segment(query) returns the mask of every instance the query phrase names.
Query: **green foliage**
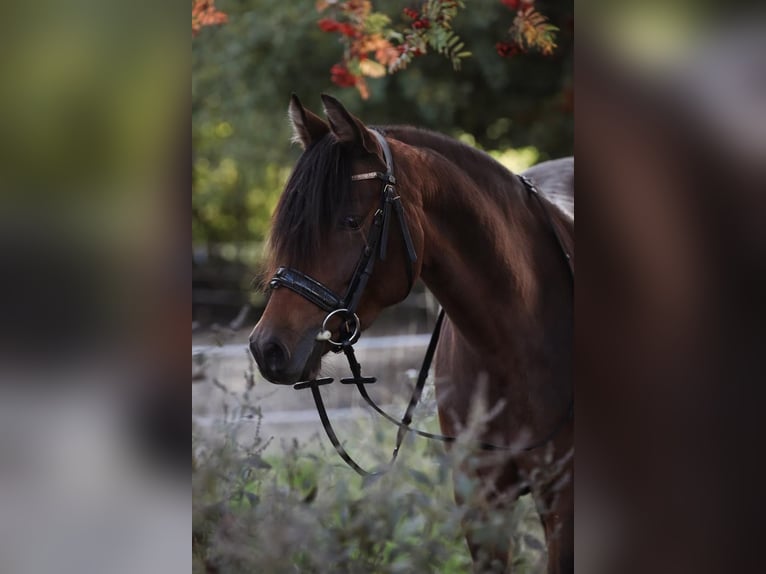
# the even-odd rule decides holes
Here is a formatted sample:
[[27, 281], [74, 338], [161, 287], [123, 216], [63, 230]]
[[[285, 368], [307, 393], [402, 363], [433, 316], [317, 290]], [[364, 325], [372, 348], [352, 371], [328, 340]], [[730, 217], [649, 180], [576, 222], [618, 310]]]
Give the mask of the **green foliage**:
[[420, 7], [420, 12], [416, 12], [411, 9], [406, 9], [412, 14], [417, 14], [411, 28], [406, 30], [403, 34], [389, 35], [400, 45], [405, 48], [396, 61], [389, 66], [390, 72], [401, 71], [408, 67], [417, 56], [425, 54], [428, 47], [447, 58], [451, 63], [454, 70], [459, 70], [461, 66], [461, 60], [472, 55], [469, 51], [464, 50], [465, 45], [458, 34], [453, 30], [452, 23], [460, 11], [465, 9], [465, 3], [461, 0], [450, 1], [436, 0], [426, 0]]
[[[479, 483], [465, 475], [458, 475], [457, 487], [466, 505], [454, 503], [452, 475], [460, 468], [469, 468], [475, 463], [470, 450], [459, 444], [448, 454], [440, 444], [410, 437], [405, 441], [399, 461], [389, 473], [374, 481], [365, 481], [340, 462], [334, 451], [325, 449], [323, 440], [301, 445], [295, 441], [268, 455], [264, 452], [266, 445], [257, 430], [251, 443], [241, 444], [233, 416], [219, 445], [193, 438], [193, 572], [201, 573], [212, 567], [225, 574], [260, 572], [380, 574], [409, 573], [460, 574], [471, 571], [471, 560], [464, 537], [464, 526], [489, 543], [512, 537], [517, 573], [540, 572], [544, 564], [543, 534], [531, 497], [523, 497], [513, 509], [475, 515], [484, 501]], [[361, 427], [350, 435], [355, 446], [369, 452], [387, 453], [391, 437], [374, 437], [365, 442], [365, 429]], [[434, 426], [433, 417], [425, 424]]]
[[391, 21], [390, 17], [381, 13], [371, 13], [364, 22], [364, 29], [366, 33], [371, 34], [382, 33], [386, 27], [390, 25]]
[[[338, 96], [351, 111], [371, 124], [408, 123], [455, 135], [469, 132], [483, 149], [501, 153], [511, 148], [537, 148], [539, 161], [572, 153], [573, 119], [566, 97], [571, 81], [571, 37], [564, 24], [572, 9], [570, 3], [549, 3], [539, 8], [562, 30], [558, 37], [559, 47], [551, 58], [534, 55], [508, 59], [500, 58], [495, 51], [495, 40], [506, 33], [508, 10], [498, 2], [470, 4], [452, 24], [455, 36], [442, 37], [438, 44], [457, 55], [466, 49], [457, 47], [462, 42], [471, 47], [472, 57], [461, 61], [461, 71], [455, 72], [449, 59], [438, 57], [417, 58], [405, 71], [370, 82], [370, 98], [364, 101], [357, 93], [334, 86], [327, 71], [337, 62], [340, 49], [335, 37], [322, 32], [317, 25], [317, 13], [311, 0], [287, 2], [280, 0], [218, 0], [215, 7], [229, 15], [226, 25], [203, 28], [192, 43], [193, 240], [198, 242], [263, 241], [269, 230], [269, 216], [300, 150], [291, 144], [286, 112], [290, 94], [296, 92], [308, 107], [321, 115], [320, 92]], [[393, 17], [411, 2], [393, 0], [384, 7]], [[381, 19], [371, 25], [384, 26]]]
[[325, 44], [326, 53], [322, 54], [323, 45], [311, 10], [302, 10], [297, 4], [268, 0], [259, 4], [261, 9], [256, 13], [253, 3], [219, 2], [219, 7], [229, 14], [229, 23], [219, 28], [203, 29], [192, 46], [193, 67], [192, 88], [193, 183], [192, 202], [194, 215], [193, 236], [197, 241], [216, 242], [230, 240], [263, 240], [268, 232], [269, 217], [298, 151], [289, 144], [290, 133], [286, 113], [287, 102], [291, 91], [308, 92], [311, 86], [325, 84], [325, 72], [316, 65], [311, 65], [312, 58], [329, 62], [333, 47]]
[[471, 55], [469, 51], [464, 50], [465, 44], [452, 28], [452, 19], [457, 15], [458, 11], [465, 8], [465, 1], [444, 2], [439, 0], [428, 0], [424, 7], [424, 13], [433, 21], [440, 21], [440, 26], [434, 28], [428, 39], [429, 45], [440, 54], [447, 57], [456, 71], [460, 69], [462, 59]]
[[516, 16], [510, 31], [510, 36], [517, 46], [521, 46], [526, 50], [531, 50], [538, 49], [542, 54], [551, 55], [556, 47], [556, 37], [559, 31], [558, 27], [551, 24], [546, 16], [533, 9], [525, 11], [520, 11]]

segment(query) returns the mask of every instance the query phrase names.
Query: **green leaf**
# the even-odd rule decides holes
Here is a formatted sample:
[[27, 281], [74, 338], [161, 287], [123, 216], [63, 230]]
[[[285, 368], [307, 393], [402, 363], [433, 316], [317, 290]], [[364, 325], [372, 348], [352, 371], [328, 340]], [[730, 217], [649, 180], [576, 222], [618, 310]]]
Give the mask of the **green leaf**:
[[247, 498], [251, 507], [255, 507], [259, 502], [259, 497], [255, 494], [251, 492], [244, 492], [245, 497]]
[[364, 31], [370, 34], [381, 33], [391, 22], [390, 17], [382, 13], [376, 12], [370, 14], [364, 22]]
[[409, 473], [415, 480], [415, 481], [424, 486], [428, 487], [432, 486], [432, 482], [426, 474], [418, 470], [414, 469], [409, 469]]

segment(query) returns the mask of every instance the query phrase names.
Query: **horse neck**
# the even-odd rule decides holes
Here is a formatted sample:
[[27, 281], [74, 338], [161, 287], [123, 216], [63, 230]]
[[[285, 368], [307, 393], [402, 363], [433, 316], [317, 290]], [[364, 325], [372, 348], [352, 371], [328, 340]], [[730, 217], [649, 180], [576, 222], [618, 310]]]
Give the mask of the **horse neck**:
[[[538, 353], [543, 349], [560, 348], [559, 342], [550, 341], [551, 337], [563, 336], [560, 326], [571, 320], [572, 308], [571, 283], [563, 256], [536, 201], [531, 198], [518, 178], [493, 166], [477, 166], [477, 173], [473, 175], [441, 155], [420, 149], [411, 165], [414, 174], [420, 172], [419, 191], [423, 214], [424, 250], [421, 277], [439, 301], [460, 333], [488, 356], [496, 355], [507, 360], [510, 341], [514, 341], [514, 350], [523, 353]], [[543, 200], [558, 226], [562, 224], [562, 216], [553, 205]]]

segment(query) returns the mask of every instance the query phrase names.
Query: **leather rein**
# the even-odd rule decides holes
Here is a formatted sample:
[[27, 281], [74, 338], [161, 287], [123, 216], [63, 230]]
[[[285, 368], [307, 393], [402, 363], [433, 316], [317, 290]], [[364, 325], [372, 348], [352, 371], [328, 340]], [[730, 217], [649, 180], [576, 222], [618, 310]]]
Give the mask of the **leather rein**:
[[[367, 404], [381, 416], [398, 426], [397, 438], [390, 462], [380, 470], [367, 472], [348, 453], [339, 440], [331, 424], [319, 387], [332, 383], [334, 379], [327, 377], [298, 382], [292, 386], [295, 390], [310, 388], [322, 424], [329, 439], [340, 456], [350, 467], [363, 477], [377, 477], [388, 471], [395, 461], [406, 433], [411, 432], [423, 437], [449, 443], [457, 441], [457, 437], [431, 433], [410, 427], [414, 410], [421, 397], [439, 339], [445, 314], [441, 307], [424, 357], [413, 392], [403, 417], [399, 419], [389, 414], [376, 404], [369, 395], [365, 386], [376, 382], [377, 378], [363, 376], [353, 348], [360, 335], [360, 322], [356, 312], [362, 295], [378, 259], [382, 261], [386, 258], [391, 218], [396, 215], [408, 260], [407, 273], [410, 290], [414, 281], [413, 265], [418, 259], [395, 185], [393, 158], [388, 143], [378, 131], [371, 130], [383, 150], [387, 172], [372, 172], [351, 176], [352, 181], [378, 179], [383, 182], [380, 205], [373, 217], [366, 244], [344, 295], [340, 296], [317, 280], [293, 268], [280, 267], [269, 282], [270, 290], [285, 286], [327, 312], [316, 341], [327, 341], [335, 353], [344, 352], [353, 376], [340, 379], [341, 384], [353, 384]], [[535, 198], [545, 215], [546, 221], [566, 259], [571, 276], [574, 281], [574, 271], [570, 256], [535, 185], [526, 177], [518, 175], [530, 196]], [[522, 448], [478, 442], [477, 446], [482, 450], [497, 451], [531, 451], [544, 445], [554, 437], [574, 413], [571, 401], [566, 413], [551, 432], [541, 440]], [[329, 323], [336, 316], [342, 321], [339, 338], [333, 341]]]

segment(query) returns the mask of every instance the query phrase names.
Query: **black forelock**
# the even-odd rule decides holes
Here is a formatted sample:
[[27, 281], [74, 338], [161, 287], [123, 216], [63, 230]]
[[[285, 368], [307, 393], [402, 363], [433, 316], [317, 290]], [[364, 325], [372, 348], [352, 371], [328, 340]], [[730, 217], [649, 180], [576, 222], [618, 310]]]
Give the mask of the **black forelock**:
[[304, 267], [306, 263], [314, 260], [329, 231], [334, 227], [339, 209], [348, 201], [351, 188], [351, 158], [348, 150], [330, 133], [309, 146], [299, 158], [289, 178], [274, 213], [270, 238], [270, 265], [272, 273], [277, 265]]

